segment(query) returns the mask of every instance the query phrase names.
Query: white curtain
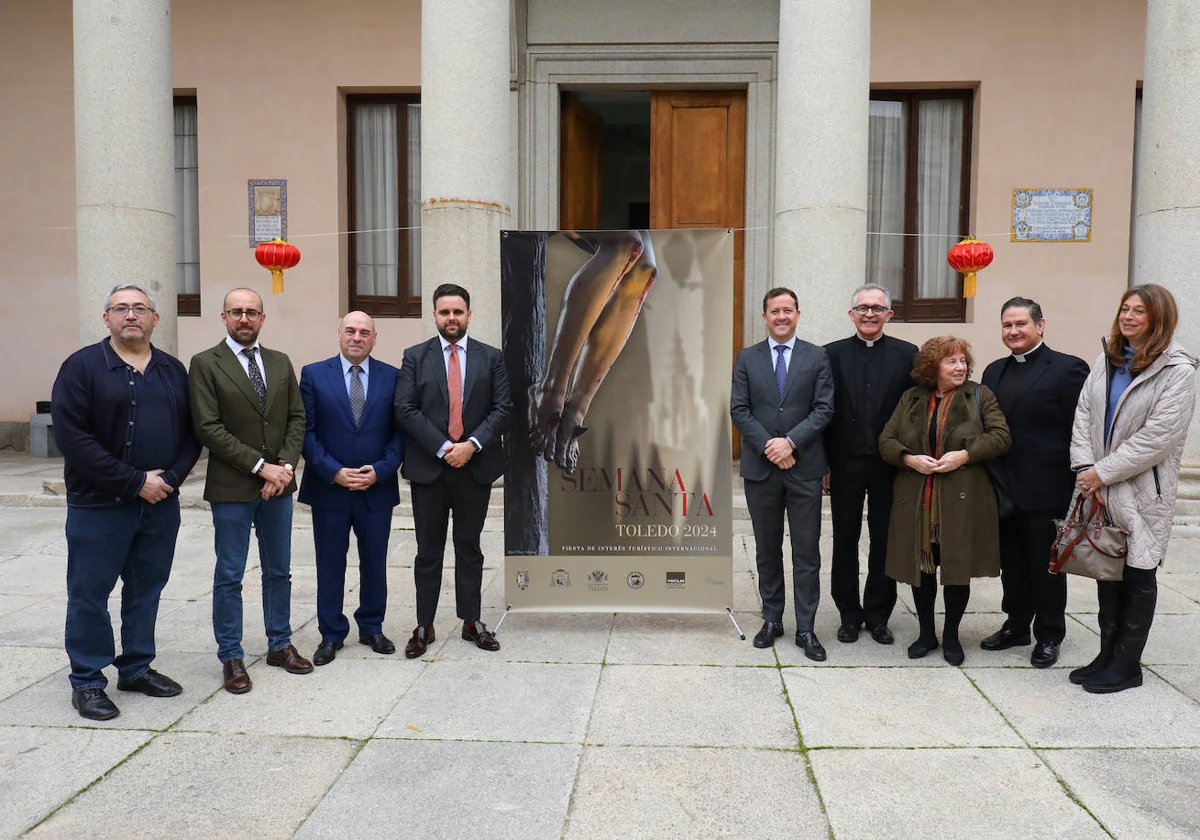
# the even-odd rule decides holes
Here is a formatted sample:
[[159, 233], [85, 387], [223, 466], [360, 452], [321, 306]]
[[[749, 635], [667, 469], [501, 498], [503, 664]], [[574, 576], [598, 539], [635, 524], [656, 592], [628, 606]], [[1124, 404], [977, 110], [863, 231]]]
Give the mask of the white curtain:
[[421, 169], [420, 118], [421, 108], [420, 104], [409, 104], [407, 108], [408, 142], [408, 225], [412, 227], [408, 232], [409, 294], [418, 298], [421, 294], [421, 252], [420, 248], [421, 192]]
[[904, 233], [905, 213], [905, 166], [907, 127], [907, 116], [904, 102], [872, 99], [869, 112], [869, 174], [867, 260], [866, 282], [878, 284], [889, 290], [894, 300], [902, 300], [905, 238], [901, 235], [886, 235]]
[[919, 102], [917, 174], [917, 233], [921, 235], [917, 241], [917, 294], [919, 298], [948, 298], [957, 296], [958, 273], [947, 264], [946, 254], [959, 238], [963, 149], [963, 102], [959, 100], [924, 100]]
[[397, 296], [399, 258], [399, 186], [397, 160], [397, 107], [391, 104], [364, 104], [354, 107], [355, 207], [355, 229], [367, 233], [354, 233], [356, 259], [353, 282], [359, 295]]
[[175, 206], [177, 222], [177, 294], [200, 294], [200, 277], [197, 140], [197, 106], [194, 102], [174, 105]]

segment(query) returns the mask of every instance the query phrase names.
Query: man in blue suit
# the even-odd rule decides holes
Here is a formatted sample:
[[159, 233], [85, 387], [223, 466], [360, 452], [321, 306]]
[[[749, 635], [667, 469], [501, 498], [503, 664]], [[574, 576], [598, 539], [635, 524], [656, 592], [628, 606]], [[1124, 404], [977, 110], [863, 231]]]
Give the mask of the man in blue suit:
[[359, 641], [381, 654], [394, 654], [396, 646], [382, 633], [387, 594], [386, 561], [393, 509], [399, 502], [397, 475], [404, 456], [405, 438], [393, 419], [392, 406], [399, 370], [370, 356], [376, 342], [375, 322], [362, 311], [348, 313], [339, 324], [340, 355], [303, 367], [299, 385], [308, 421], [303, 449], [306, 464], [298, 500], [311, 506], [318, 578], [317, 609], [321, 641], [312, 659], [317, 666], [332, 662], [349, 632], [349, 622], [342, 610], [350, 531], [357, 536], [360, 574], [359, 606], [354, 615], [359, 631]]

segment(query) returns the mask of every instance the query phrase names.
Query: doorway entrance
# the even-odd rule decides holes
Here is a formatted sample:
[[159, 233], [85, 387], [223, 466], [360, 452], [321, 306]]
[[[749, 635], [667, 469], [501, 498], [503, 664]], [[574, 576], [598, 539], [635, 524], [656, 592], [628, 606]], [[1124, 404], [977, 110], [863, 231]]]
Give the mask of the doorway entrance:
[[[560, 228], [565, 229], [661, 229], [734, 228], [733, 313], [734, 356], [743, 344], [745, 238], [746, 90], [690, 91], [590, 91], [562, 92], [560, 116]], [[740, 453], [740, 441], [734, 432], [734, 453]]]

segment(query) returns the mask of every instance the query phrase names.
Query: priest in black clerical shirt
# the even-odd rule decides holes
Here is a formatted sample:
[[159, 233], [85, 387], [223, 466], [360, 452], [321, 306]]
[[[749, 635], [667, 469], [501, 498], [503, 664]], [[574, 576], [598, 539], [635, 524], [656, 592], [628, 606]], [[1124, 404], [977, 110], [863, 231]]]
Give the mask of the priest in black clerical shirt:
[[[855, 290], [848, 315], [856, 327], [856, 335], [826, 345], [834, 377], [834, 418], [826, 429], [824, 439], [830, 470], [824, 484], [831, 497], [834, 536], [831, 593], [841, 618], [837, 638], [842, 642], [855, 642], [865, 624], [876, 643], [891, 644], [894, 639], [888, 625], [896, 600], [896, 583], [884, 572], [894, 470], [879, 457], [878, 438], [902, 395], [913, 383], [911, 376], [917, 346], [883, 334], [884, 327], [893, 315], [888, 291], [872, 283]], [[867, 505], [869, 548], [866, 580], [860, 601], [859, 550], [864, 501]]]
[[1012, 354], [989, 364], [981, 380], [994, 392], [1011, 430], [1012, 445], [1007, 455], [997, 461], [1016, 510], [1000, 523], [1004, 626], [981, 642], [982, 649], [994, 651], [1035, 643], [1030, 660], [1035, 667], [1046, 668], [1056, 663], [1065, 633], [1066, 577], [1048, 572], [1049, 551], [1056, 534], [1054, 519], [1065, 516], [1076, 478], [1070, 468], [1069, 450], [1074, 413], [1089, 367], [1082, 359], [1052, 350], [1042, 341], [1046, 323], [1040, 305], [1026, 298], [1016, 297], [1003, 304], [1001, 315], [1002, 338]]

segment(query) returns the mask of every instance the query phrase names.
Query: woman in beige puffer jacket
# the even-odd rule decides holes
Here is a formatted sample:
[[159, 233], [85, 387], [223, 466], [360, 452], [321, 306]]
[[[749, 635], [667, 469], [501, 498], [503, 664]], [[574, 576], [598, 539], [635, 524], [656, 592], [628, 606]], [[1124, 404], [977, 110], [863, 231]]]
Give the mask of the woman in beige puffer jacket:
[[1123, 581], [1098, 581], [1101, 652], [1089, 665], [1070, 672], [1069, 679], [1091, 693], [1110, 693], [1142, 685], [1140, 659], [1152, 623], [1157, 594], [1156, 571], [1164, 559], [1171, 532], [1182, 451], [1195, 403], [1195, 372], [1200, 361], [1172, 339], [1178, 318], [1174, 297], [1162, 286], [1149, 284], [1128, 289], [1124, 294], [1103, 354], [1098, 358], [1081, 393], [1074, 421], [1071, 456], [1080, 495], [1101, 500], [1114, 524], [1128, 531], [1128, 551]]

